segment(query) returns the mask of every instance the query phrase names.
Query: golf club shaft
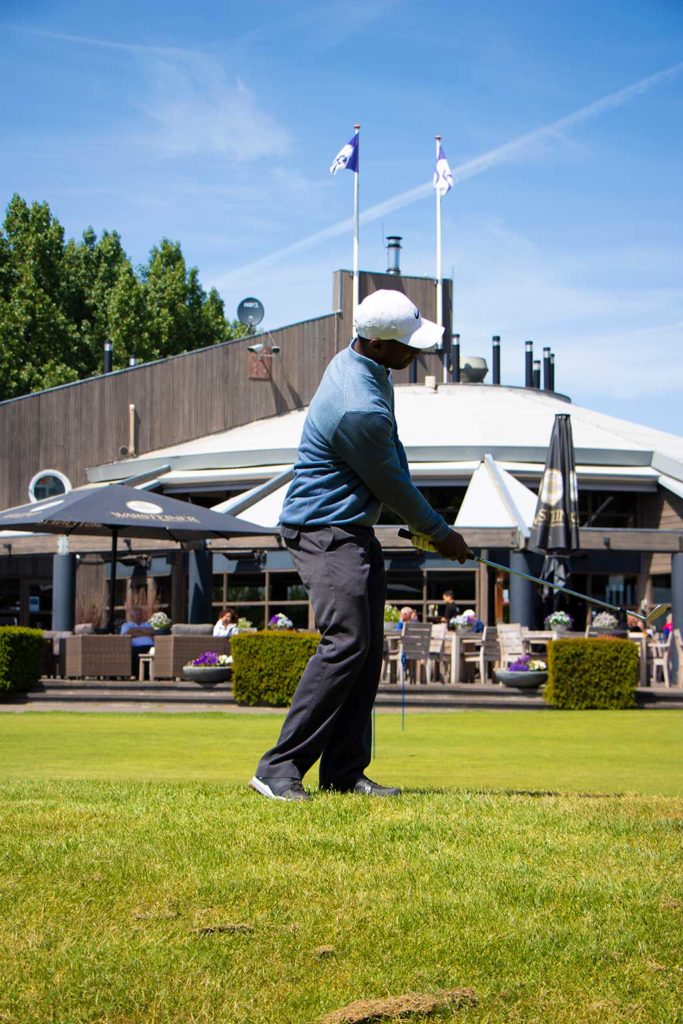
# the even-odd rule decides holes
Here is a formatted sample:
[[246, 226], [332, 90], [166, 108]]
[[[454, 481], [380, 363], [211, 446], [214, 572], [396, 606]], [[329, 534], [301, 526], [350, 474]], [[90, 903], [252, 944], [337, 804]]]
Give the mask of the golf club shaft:
[[[534, 576], [489, 560], [472, 552], [473, 560], [490, 567], [528, 580], [541, 585], [578, 598], [588, 603], [621, 613], [625, 613], [627, 609], [581, 593], [561, 585], [552, 583]], [[414, 546], [421, 550], [427, 550], [438, 553], [437, 549], [429, 538], [414, 534], [410, 530], [398, 529], [399, 536], [410, 539]], [[628, 611], [631, 615], [644, 621], [648, 621], [646, 616], [633, 611]]]
[[[583, 594], [567, 587], [544, 580], [489, 560], [475, 554], [474, 559], [480, 563], [501, 571], [518, 576], [541, 585], [578, 598], [588, 603], [596, 605], [621, 613], [626, 613], [627, 609]], [[645, 621], [646, 616], [629, 610], [630, 614]]]

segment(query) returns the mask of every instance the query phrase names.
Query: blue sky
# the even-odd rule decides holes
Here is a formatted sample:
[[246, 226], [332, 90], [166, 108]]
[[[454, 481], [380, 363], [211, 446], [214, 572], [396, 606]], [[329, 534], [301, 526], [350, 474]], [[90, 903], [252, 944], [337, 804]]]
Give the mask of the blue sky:
[[434, 200], [430, 187], [435, 133], [440, 133], [457, 184], [443, 201], [443, 268], [455, 281], [455, 322], [465, 353], [490, 355], [490, 335], [501, 334], [503, 382], [522, 383], [524, 339], [556, 351], [556, 384], [579, 404], [683, 435], [683, 282], [683, 6], [678, 0], [537, 2], [501, 0], [323, 0], [180, 3], [176, 0], [98, 4], [68, 0], [0, 3], [0, 89], [3, 95], [0, 200], [4, 206], [15, 190], [28, 200], [47, 200], [71, 237], [88, 227], [117, 229], [133, 262], [140, 263], [163, 236], [179, 240], [205, 286], [217, 286], [232, 317], [241, 298], [256, 294], [264, 303], [270, 328], [330, 311], [332, 271], [351, 265], [352, 174], [328, 175], [329, 163], [361, 122], [361, 267], [385, 270], [384, 234], [403, 235], [402, 269], [410, 274], [434, 274]]

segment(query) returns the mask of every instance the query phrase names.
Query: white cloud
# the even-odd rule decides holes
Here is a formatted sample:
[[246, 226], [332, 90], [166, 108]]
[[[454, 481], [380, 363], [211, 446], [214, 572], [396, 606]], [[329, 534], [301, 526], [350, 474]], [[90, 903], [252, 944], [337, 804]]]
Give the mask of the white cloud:
[[240, 161], [247, 161], [286, 153], [290, 144], [290, 137], [271, 115], [261, 108], [249, 89], [241, 82], [230, 83], [217, 61], [209, 59], [199, 61], [191, 59], [183, 61], [154, 60], [147, 68], [152, 78], [151, 94], [140, 105], [144, 112], [156, 126], [156, 132], [145, 140], [163, 155], [170, 157], [193, 155], [221, 155]]

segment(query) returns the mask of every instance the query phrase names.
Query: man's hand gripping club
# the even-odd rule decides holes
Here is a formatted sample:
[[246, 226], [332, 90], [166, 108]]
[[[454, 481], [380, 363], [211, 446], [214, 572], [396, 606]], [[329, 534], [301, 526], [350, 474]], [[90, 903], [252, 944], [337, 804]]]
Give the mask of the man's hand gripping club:
[[433, 542], [434, 548], [445, 558], [463, 563], [474, 556], [473, 552], [469, 548], [463, 536], [456, 531], [450, 530], [445, 539], [439, 543]]

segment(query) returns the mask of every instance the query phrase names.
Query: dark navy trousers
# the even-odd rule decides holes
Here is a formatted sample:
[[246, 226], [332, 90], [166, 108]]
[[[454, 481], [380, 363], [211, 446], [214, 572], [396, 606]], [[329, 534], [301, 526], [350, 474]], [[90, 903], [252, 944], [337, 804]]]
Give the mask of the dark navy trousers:
[[302, 528], [283, 526], [281, 533], [298, 572], [307, 589], [322, 639], [303, 673], [276, 745], [263, 756], [256, 771], [258, 776], [301, 779], [320, 757], [319, 776], [321, 787], [350, 785], [361, 776], [371, 760], [371, 717], [382, 665], [386, 582], [382, 549], [371, 528], [348, 526]]

